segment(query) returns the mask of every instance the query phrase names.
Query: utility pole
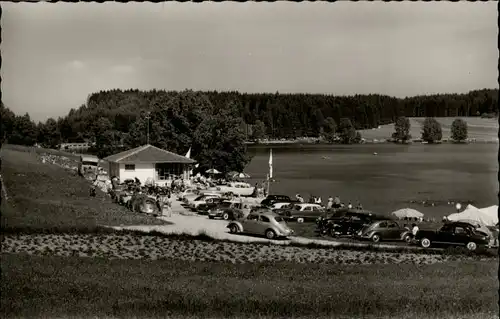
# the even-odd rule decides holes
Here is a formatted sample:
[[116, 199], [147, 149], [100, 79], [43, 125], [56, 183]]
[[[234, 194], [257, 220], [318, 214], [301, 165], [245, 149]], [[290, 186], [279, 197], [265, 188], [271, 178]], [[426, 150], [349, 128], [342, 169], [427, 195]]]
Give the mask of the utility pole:
[[148, 112], [146, 113], [147, 125], [147, 144], [149, 144], [149, 124], [150, 116], [150, 112]]

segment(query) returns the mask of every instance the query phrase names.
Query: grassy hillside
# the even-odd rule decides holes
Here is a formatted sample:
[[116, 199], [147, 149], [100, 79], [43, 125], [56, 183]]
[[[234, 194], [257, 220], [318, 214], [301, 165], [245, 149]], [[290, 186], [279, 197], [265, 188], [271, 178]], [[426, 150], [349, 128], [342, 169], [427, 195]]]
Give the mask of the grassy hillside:
[[[474, 138], [478, 140], [490, 140], [498, 138], [498, 119], [486, 119], [475, 117], [465, 118], [463, 118], [468, 124], [468, 134], [469, 138]], [[388, 124], [375, 129], [362, 130], [361, 133], [364, 138], [369, 140], [378, 139], [389, 139], [394, 131], [394, 124]], [[447, 117], [443, 118], [435, 118], [442, 125], [443, 139], [451, 139], [451, 125], [455, 118], [450, 118]], [[411, 129], [410, 133], [415, 140], [421, 137], [421, 126], [425, 118], [410, 118]]]
[[51, 164], [43, 164], [37, 158], [37, 153], [18, 151], [10, 149], [2, 149], [2, 175], [9, 198], [8, 200], [2, 200], [2, 212], [1, 221], [3, 229], [30, 229], [45, 230], [54, 229], [72, 231], [88, 231], [100, 225], [166, 224], [164, 222], [152, 217], [134, 213], [119, 205], [115, 204], [104, 194], [100, 193], [94, 198], [89, 197], [89, 183], [75, 173]]

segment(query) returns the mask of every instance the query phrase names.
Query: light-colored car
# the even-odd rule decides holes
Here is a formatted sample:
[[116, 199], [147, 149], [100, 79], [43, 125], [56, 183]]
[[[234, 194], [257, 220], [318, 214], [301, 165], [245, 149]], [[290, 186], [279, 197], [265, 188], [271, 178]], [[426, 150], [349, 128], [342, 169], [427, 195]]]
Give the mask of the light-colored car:
[[191, 210], [196, 210], [200, 205], [208, 203], [206, 201], [213, 198], [219, 198], [222, 196], [218, 195], [202, 195], [192, 201], [189, 206]]
[[270, 207], [270, 209], [274, 210], [274, 209], [291, 208], [292, 208], [294, 204], [289, 202], [275, 202], [277, 203], [273, 203]]
[[286, 222], [282, 217], [270, 212], [251, 212], [245, 219], [230, 222], [227, 227], [232, 234], [241, 233], [259, 235], [263, 235], [269, 239], [274, 239], [280, 237], [287, 237], [293, 234], [293, 230], [289, 228]]
[[290, 220], [295, 220], [300, 223], [306, 221], [316, 221], [316, 219], [324, 214], [325, 210], [320, 204], [304, 203], [300, 203], [298, 204], [294, 204], [292, 208], [285, 207], [283, 208], [274, 210], [274, 212]]
[[190, 207], [193, 202], [200, 199], [204, 196], [210, 196], [217, 197], [221, 197], [221, 194], [213, 193], [200, 193], [196, 195], [190, 195], [185, 197], [183, 203], [185, 206]]
[[194, 196], [198, 196], [199, 194], [199, 190], [191, 188], [184, 190], [183, 192], [179, 194], [178, 199], [180, 201], [184, 201], [185, 198]]

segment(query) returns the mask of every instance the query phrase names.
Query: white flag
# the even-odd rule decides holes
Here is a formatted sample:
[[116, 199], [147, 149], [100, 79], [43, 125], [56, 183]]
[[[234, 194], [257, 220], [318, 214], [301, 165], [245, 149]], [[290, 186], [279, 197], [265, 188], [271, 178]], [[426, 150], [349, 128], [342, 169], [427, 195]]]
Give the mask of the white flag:
[[190, 158], [191, 154], [191, 146], [188, 151], [185, 156], [185, 157]]
[[272, 166], [273, 164], [272, 149], [270, 150], [269, 163], [269, 178], [272, 179], [273, 177], [273, 166]]

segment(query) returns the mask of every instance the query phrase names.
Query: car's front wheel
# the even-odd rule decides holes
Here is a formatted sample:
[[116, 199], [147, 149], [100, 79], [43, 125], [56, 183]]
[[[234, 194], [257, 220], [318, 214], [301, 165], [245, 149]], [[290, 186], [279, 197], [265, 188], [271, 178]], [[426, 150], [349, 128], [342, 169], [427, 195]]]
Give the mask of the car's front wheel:
[[425, 248], [429, 248], [431, 246], [431, 242], [430, 240], [426, 238], [422, 238], [420, 242], [421, 247]]
[[237, 225], [233, 224], [234, 225], [230, 225], [229, 230], [230, 228], [230, 233], [234, 234], [238, 233], [239, 230]]
[[266, 231], [265, 235], [267, 239], [274, 239], [276, 237], [276, 233], [272, 230], [270, 229]]
[[409, 242], [410, 244], [412, 240], [412, 236], [408, 234], [404, 236], [403, 239], [405, 242], [409, 244]]
[[371, 238], [372, 242], [376, 243], [380, 242], [381, 238], [380, 235], [376, 234], [373, 234]]
[[466, 246], [469, 251], [475, 251], [477, 248], [477, 244], [473, 242], [469, 242]]
[[304, 218], [297, 218], [297, 222], [299, 223], [303, 223], [304, 222]]
[[226, 212], [225, 212], [222, 217], [223, 220], [229, 220], [229, 216], [230, 217], [228, 213]]

